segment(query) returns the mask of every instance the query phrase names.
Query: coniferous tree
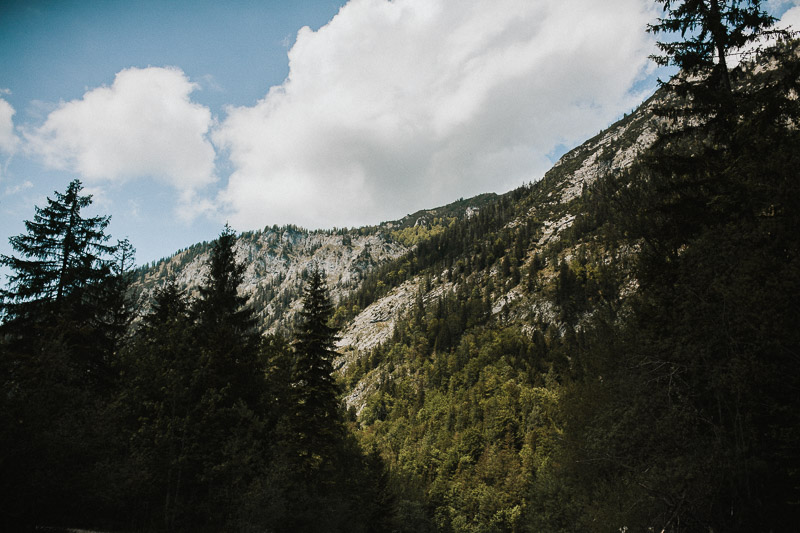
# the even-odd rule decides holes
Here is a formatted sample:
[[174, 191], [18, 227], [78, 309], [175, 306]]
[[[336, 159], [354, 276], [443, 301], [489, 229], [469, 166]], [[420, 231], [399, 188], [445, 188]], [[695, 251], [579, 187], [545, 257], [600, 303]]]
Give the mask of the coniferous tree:
[[243, 281], [245, 266], [236, 261], [234, 248], [236, 241], [236, 235], [227, 224], [212, 248], [204, 283], [200, 288], [200, 296], [193, 306], [198, 340], [202, 348], [202, 356], [208, 368], [210, 378], [216, 386], [232, 393], [230, 401], [237, 397], [248, 398], [248, 402], [256, 401], [260, 394], [260, 386], [264, 376], [258, 374], [260, 333], [256, 330], [257, 318], [252, 307], [247, 305], [247, 297], [239, 294], [239, 289]]
[[335, 356], [336, 330], [328, 324], [334, 310], [328, 296], [323, 274], [317, 267], [310, 271], [303, 292], [303, 305], [300, 315], [300, 321], [296, 329], [294, 345], [295, 359], [293, 375], [293, 403], [292, 426], [297, 438], [297, 452], [304, 466], [311, 472], [332, 459], [332, 447], [337, 444], [341, 436], [342, 427], [338, 399], [339, 391], [333, 375], [333, 360]]
[[[664, 41], [657, 43], [663, 55], [651, 56], [661, 66], [675, 65], [688, 74], [695, 74], [706, 69], [712, 73], [699, 85], [707, 85], [716, 90], [730, 92], [732, 88], [728, 67], [729, 54], [742, 50], [751, 43], [758, 42], [768, 35], [786, 35], [785, 32], [771, 29], [776, 19], [761, 9], [761, 0], [656, 0], [663, 5], [665, 17], [648, 26], [648, 31], [656, 34], [663, 33], [680, 34], [680, 39]], [[688, 81], [682, 87], [689, 88]]]
[[99, 340], [104, 342], [104, 350], [108, 353], [114, 353], [121, 347], [136, 313], [134, 296], [131, 292], [133, 281], [133, 275], [132, 270], [135, 265], [135, 249], [127, 238], [117, 242], [110, 266], [110, 273], [94, 292], [94, 297], [100, 310], [95, 321], [96, 325], [102, 336]]
[[85, 219], [80, 211], [91, 204], [91, 195], [81, 195], [82, 186], [80, 180], [73, 180], [64, 193], [55, 192], [55, 199], [47, 198], [47, 206], [43, 208], [37, 207], [33, 221], [25, 221], [26, 234], [11, 237], [10, 242], [13, 248], [21, 257], [0, 255], [0, 263], [15, 272], [9, 278], [9, 289], [0, 290], [6, 322], [14, 322], [18, 320], [33, 320], [54, 304], [62, 307], [69, 303], [75, 305], [81, 304], [87, 291], [105, 280], [110, 274], [110, 256], [115, 251], [115, 247], [107, 244], [110, 237], [104, 233], [111, 217], [98, 216]]
[[627, 317], [596, 323], [583, 379], [567, 396], [564, 410], [567, 425], [558, 476], [565, 484], [575, 513], [567, 523], [608, 523], [633, 529], [742, 531], [791, 529], [797, 518], [799, 456], [794, 445], [798, 439], [797, 398], [798, 352], [797, 307], [786, 295], [797, 293], [800, 276], [800, 251], [796, 230], [800, 190], [795, 178], [800, 142], [795, 125], [800, 118], [800, 108], [794, 95], [800, 88], [796, 44], [768, 50], [774, 64], [760, 76], [744, 80], [734, 70], [732, 91], [717, 87], [716, 92], [735, 101], [736, 114], [729, 117], [726, 130], [704, 122], [703, 107], [693, 109], [701, 126], [680, 129], [658, 140], [646, 155], [611, 191], [612, 219], [640, 249], [634, 271], [640, 288], [628, 302]]
[[68, 358], [76, 377], [99, 385], [110, 381], [111, 347], [108, 341], [115, 333], [102, 320], [110, 311], [110, 302], [103, 298], [103, 293], [113, 280], [112, 264], [116, 246], [107, 244], [111, 237], [104, 232], [110, 221], [108, 216], [84, 217], [81, 211], [91, 205], [91, 195], [80, 195], [82, 185], [78, 179], [69, 184], [65, 193], [55, 192], [55, 199], [48, 198], [46, 208], [36, 207], [35, 219], [25, 222], [27, 233], [10, 238], [10, 243], [19, 256], [0, 256], [0, 264], [7, 266], [14, 272], [9, 277], [9, 288], [0, 290], [4, 320], [2, 328], [9, 342], [25, 351], [36, 351], [34, 344], [43, 338], [59, 338], [61, 344], [69, 354]]
[[255, 327], [254, 312], [247, 305], [247, 299], [239, 294], [244, 268], [235, 258], [236, 235], [227, 226], [212, 246], [207, 272], [197, 300], [189, 304], [173, 281], [156, 293], [152, 311], [144, 317], [126, 357], [128, 391], [124, 392], [124, 402], [136, 422], [132, 429], [134, 449], [133, 458], [142, 475], [137, 489], [147, 504], [136, 515], [146, 524], [171, 530], [215, 531], [222, 529], [245, 529], [269, 522], [259, 507], [271, 508], [265, 500], [269, 500], [267, 476], [274, 414], [268, 405], [276, 394], [269, 392], [260, 334]]
[[266, 395], [265, 366], [261, 356], [261, 336], [257, 330], [255, 313], [239, 290], [243, 280], [244, 266], [235, 260], [236, 235], [227, 225], [212, 247], [207, 273], [198, 299], [192, 307], [197, 362], [192, 385], [199, 419], [195, 426], [194, 457], [198, 469], [194, 481], [199, 492], [197, 498], [204, 504], [205, 527], [214, 529], [234, 518], [240, 505], [240, 495], [233, 489], [238, 486], [246, 487], [262, 469], [268, 439], [265, 401]]
[[381, 461], [375, 456], [367, 457], [347, 430], [340, 406], [339, 390], [334, 373], [336, 330], [330, 324], [333, 312], [322, 270], [314, 266], [308, 274], [303, 291], [303, 305], [295, 332], [293, 346], [294, 364], [292, 369], [287, 409], [279, 427], [280, 441], [273, 460], [273, 480], [283, 488], [281, 497], [285, 504], [275, 524], [275, 530], [333, 532], [384, 531], [390, 500], [387, 496]]
[[81, 211], [91, 205], [91, 196], [81, 194], [81, 182], [74, 180], [64, 193], [56, 192], [43, 208], [37, 207], [33, 221], [25, 221], [26, 233], [9, 239], [18, 256], [0, 256], [0, 264], [11, 268], [8, 288], [1, 290], [3, 322], [0, 326], [0, 351], [3, 384], [2, 409], [7, 416], [3, 420], [0, 466], [2, 470], [2, 519], [15, 516], [23, 523], [28, 520], [68, 521], [72, 519], [91, 519], [75, 514], [87, 505], [95, 509], [99, 492], [91, 478], [106, 452], [101, 443], [110, 436], [104, 433], [109, 428], [99, 422], [114, 381], [111, 345], [107, 342], [113, 335], [103, 320], [109, 313], [108, 302], [100, 296], [112, 276], [111, 255], [115, 250], [105, 232], [110, 217], [85, 217]]
[[188, 302], [184, 293], [171, 279], [166, 285], [156, 290], [150, 311], [142, 317], [141, 324], [122, 353], [121, 369], [125, 377], [118, 402], [123, 419], [132, 421], [132, 425], [124, 425], [122, 430], [130, 435], [128, 462], [135, 475], [126, 480], [130, 496], [128, 510], [131, 522], [172, 531], [185, 527], [186, 514], [191, 514], [192, 497], [195, 487], [192, 482], [193, 466], [189, 459], [198, 416], [193, 382], [196, 376], [197, 360]]

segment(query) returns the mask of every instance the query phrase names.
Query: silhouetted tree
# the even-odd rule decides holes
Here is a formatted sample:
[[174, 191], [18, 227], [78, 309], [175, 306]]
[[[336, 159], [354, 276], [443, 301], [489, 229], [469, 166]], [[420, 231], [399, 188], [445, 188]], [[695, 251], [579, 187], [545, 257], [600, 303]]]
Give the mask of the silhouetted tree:
[[292, 425], [296, 440], [296, 452], [309, 473], [315, 471], [324, 463], [331, 461], [334, 448], [341, 438], [343, 429], [338, 400], [339, 391], [333, 375], [333, 360], [335, 356], [336, 330], [328, 324], [333, 313], [322, 271], [315, 267], [309, 273], [303, 292], [303, 306], [300, 312], [300, 321], [296, 328], [294, 344], [295, 360], [292, 383], [293, 406]]
[[23, 523], [35, 520], [65, 523], [81, 519], [79, 509], [97, 508], [99, 493], [96, 486], [97, 465], [104, 461], [109, 428], [100, 420], [114, 381], [111, 343], [114, 333], [104, 320], [110, 313], [104, 290], [114, 277], [111, 266], [115, 249], [105, 232], [110, 217], [84, 217], [82, 211], [91, 204], [91, 196], [81, 194], [81, 182], [75, 179], [63, 193], [56, 192], [44, 208], [36, 207], [33, 220], [25, 222], [27, 232], [9, 239], [16, 256], [0, 256], [0, 264], [10, 268], [8, 288], [1, 290], [3, 322], [0, 326], [0, 371], [3, 392], [0, 396], [0, 409], [3, 413], [0, 449], [1, 490], [0, 501], [0, 521], [13, 517]]
[[32, 221], [25, 221], [26, 233], [9, 238], [12, 248], [20, 255], [14, 256], [0, 255], [0, 264], [9, 267], [13, 273], [9, 276], [7, 289], [1, 289], [4, 332], [21, 342], [34, 341], [39, 337], [33, 330], [39, 327], [51, 327], [58, 321], [78, 323], [66, 329], [67, 339], [88, 359], [82, 362], [94, 376], [104, 371], [101, 367], [108, 362], [103, 360], [107, 354], [86, 352], [85, 346], [91, 345], [96, 331], [92, 330], [93, 323], [105, 310], [105, 302], [99, 297], [100, 287], [112, 277], [112, 256], [117, 247], [107, 244], [110, 237], [104, 233], [111, 218], [101, 216], [86, 218], [80, 212], [91, 204], [91, 195], [80, 195], [82, 186], [79, 180], [73, 180], [64, 193], [55, 192], [55, 199], [48, 198], [45, 208], [35, 207], [36, 213]]
[[691, 76], [705, 69], [711, 73], [707, 81], [713, 88], [728, 92], [732, 89], [728, 66], [729, 54], [739, 51], [770, 34], [785, 34], [771, 29], [776, 19], [762, 10], [760, 0], [658, 0], [663, 6], [665, 16], [655, 24], [648, 25], [648, 31], [655, 33], [680, 34], [680, 39], [662, 41], [657, 43], [663, 55], [651, 56], [661, 66], [675, 65]]

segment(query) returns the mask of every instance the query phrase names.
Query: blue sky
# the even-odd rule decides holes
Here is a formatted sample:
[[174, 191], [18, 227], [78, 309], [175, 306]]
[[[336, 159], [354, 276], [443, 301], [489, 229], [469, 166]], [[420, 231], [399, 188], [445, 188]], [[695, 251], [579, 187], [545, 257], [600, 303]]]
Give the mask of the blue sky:
[[[296, 2], [140, 1], [25, 1], [0, 3], [0, 97], [13, 106], [15, 127], [41, 124], [47, 113], [60, 103], [79, 99], [90, 89], [112, 84], [117, 72], [129, 67], [176, 66], [200, 87], [192, 93], [192, 100], [209, 107], [216, 116], [224, 112], [225, 105], [253, 105], [271, 86], [280, 84], [288, 74], [287, 52], [300, 27], [320, 28], [336, 14], [343, 2], [324, 0]], [[215, 218], [200, 217], [187, 223], [173, 218], [174, 193], [150, 177], [110, 188], [83, 179], [87, 189], [95, 193], [98, 212], [112, 215], [111, 235], [116, 238], [128, 236], [138, 249], [137, 257], [140, 262], [149, 262], [195, 242], [214, 238], [225, 222]], [[44, 205], [44, 198], [56, 190], [63, 191], [70, 180], [84, 177], [78, 172], [50, 168], [34, 156], [27, 156], [21, 149], [10, 158], [0, 152], [0, 253], [9, 254], [8, 237], [23, 232], [23, 220], [32, 218], [34, 205]], [[130, 215], [137, 209], [141, 216]]]
[[[540, 178], [562, 153], [603, 128], [651, 94], [658, 74], [646, 57], [653, 52], [653, 39], [643, 29], [659, 12], [649, 0], [496, 0], [378, 0], [277, 2], [261, 1], [27, 1], [0, 4], [0, 253], [11, 254], [8, 237], [20, 233], [46, 197], [78, 177], [95, 197], [94, 212], [113, 216], [109, 232], [116, 238], [128, 237], [137, 249], [138, 263], [150, 262], [199, 241], [214, 239], [227, 220], [240, 232], [288, 222], [314, 229], [372, 224], [483, 192], [502, 192]], [[770, 1], [774, 14], [797, 13], [796, 2]]]

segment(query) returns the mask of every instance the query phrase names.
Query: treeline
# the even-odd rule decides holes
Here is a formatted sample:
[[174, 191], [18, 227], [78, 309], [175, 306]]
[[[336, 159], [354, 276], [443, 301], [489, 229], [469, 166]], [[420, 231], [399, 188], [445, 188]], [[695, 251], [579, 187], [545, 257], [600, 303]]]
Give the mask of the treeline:
[[244, 268], [234, 260], [235, 235], [227, 227], [211, 246], [208, 272], [195, 299], [190, 301], [173, 281], [157, 290], [149, 310], [133, 324], [134, 310], [126, 295], [130, 283], [131, 247], [126, 244], [110, 245], [105, 231], [109, 217], [83, 218], [80, 210], [91, 203], [76, 179], [27, 222], [27, 233], [11, 239], [18, 256], [3, 256], [0, 260], [14, 272], [3, 295], [3, 320], [0, 329], [0, 373], [3, 385], [0, 397], [0, 523], [6, 531], [50, 527], [72, 527], [159, 531], [384, 531], [389, 516], [381, 459], [360, 449], [344, 421], [332, 365], [335, 331], [327, 325], [333, 311], [319, 270], [309, 272], [303, 294], [303, 310], [291, 340], [259, 334], [255, 312], [238, 293]]

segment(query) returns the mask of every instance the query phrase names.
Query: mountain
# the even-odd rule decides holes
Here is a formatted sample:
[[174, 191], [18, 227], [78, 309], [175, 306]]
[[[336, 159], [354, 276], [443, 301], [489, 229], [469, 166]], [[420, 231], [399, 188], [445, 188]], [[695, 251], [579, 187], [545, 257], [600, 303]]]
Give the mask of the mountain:
[[[417, 211], [398, 220], [360, 228], [310, 231], [293, 225], [275, 226], [240, 234], [236, 247], [236, 258], [247, 266], [243, 291], [257, 311], [267, 332], [287, 331], [298, 305], [303, 276], [312, 263], [321, 266], [325, 272], [332, 300], [342, 302], [359, 289], [369, 273], [409, 254], [418, 243], [440, 235], [455, 224], [468, 225], [484, 206], [511, 201], [516, 214], [506, 222], [509, 229], [531, 219], [542, 225], [540, 238], [534, 245], [539, 249], [552, 240], [557, 241], [561, 232], [574, 222], [581, 194], [600, 177], [629, 167], [639, 153], [655, 140], [652, 109], [655, 95], [634, 112], [563, 156], [540, 182], [500, 196], [490, 193], [456, 201], [445, 206]], [[172, 277], [192, 294], [204, 277], [211, 243], [204, 242], [193, 245], [170, 256], [139, 268], [135, 273], [136, 287], [141, 292], [140, 301], [145, 304], [153, 290]], [[356, 320], [349, 329], [358, 328], [357, 324], [386, 322], [376, 318], [374, 308]], [[518, 212], [523, 203], [528, 209]]]
[[[392, 502], [392, 529], [399, 531], [744, 530], [789, 530], [796, 521], [798, 494], [798, 346], [796, 295], [800, 289], [798, 162], [798, 48], [789, 45], [731, 72], [734, 91], [698, 114], [681, 91], [665, 86], [634, 111], [562, 157], [542, 179], [500, 196], [485, 195], [368, 228], [310, 232], [289, 226], [240, 235], [236, 255], [248, 267], [244, 289], [268, 333], [288, 333], [298, 306], [303, 272], [314, 262], [325, 269], [335, 308], [333, 320], [341, 332], [335, 366], [350, 427], [363, 449], [375, 451], [388, 471], [385, 486]], [[171, 275], [191, 290], [202, 278], [208, 245], [203, 243], [140, 271], [138, 284], [147, 292]]]
[[[247, 266], [242, 291], [250, 300], [267, 332], [287, 332], [299, 305], [303, 277], [311, 265], [317, 265], [325, 271], [331, 296], [336, 301], [342, 300], [360, 286], [366, 274], [375, 267], [402, 256], [419, 240], [439, 233], [455, 221], [473, 216], [481, 207], [494, 199], [495, 194], [483, 194], [467, 200], [462, 199], [442, 207], [418, 211], [399, 220], [384, 222], [377, 226], [348, 229], [320, 230], [310, 231], [293, 225], [268, 227], [260, 231], [245, 232], [239, 235], [235, 248], [236, 259]], [[167, 279], [173, 278], [193, 295], [206, 274], [211, 243], [203, 242], [139, 269], [135, 272], [135, 286], [140, 295], [139, 299], [145, 305], [154, 288], [163, 285]]]
[[[407, 530], [461, 530], [472, 522], [513, 530], [522, 518], [523, 500], [537, 461], [544, 461], [560, 430], [553, 416], [560, 393], [556, 376], [567, 371], [575, 334], [592, 316], [597, 306], [614, 302], [636, 286], [628, 274], [619, 272], [632, 250], [626, 243], [615, 247], [597, 244], [586, 210], [599, 181], [628, 169], [656, 138], [653, 108], [662, 97], [659, 93], [635, 111], [563, 156], [541, 180], [503, 195], [482, 195], [367, 228], [309, 231], [289, 225], [240, 234], [235, 248], [237, 260], [247, 265], [242, 292], [249, 296], [266, 332], [289, 334], [300, 303], [303, 275], [313, 263], [322, 267], [336, 308], [334, 320], [341, 329], [335, 366], [344, 390], [344, 404], [364, 446], [380, 450], [399, 488], [399, 522], [407, 522]], [[210, 243], [200, 243], [136, 272], [144, 303], [149, 293], [171, 276], [192, 294], [205, 275]], [[453, 493], [458, 487], [469, 488], [470, 496]]]

